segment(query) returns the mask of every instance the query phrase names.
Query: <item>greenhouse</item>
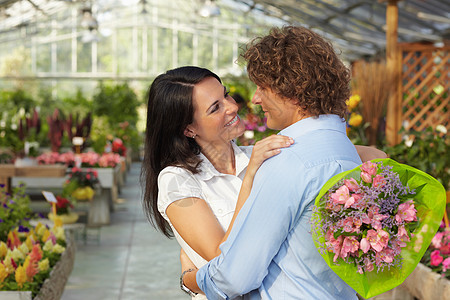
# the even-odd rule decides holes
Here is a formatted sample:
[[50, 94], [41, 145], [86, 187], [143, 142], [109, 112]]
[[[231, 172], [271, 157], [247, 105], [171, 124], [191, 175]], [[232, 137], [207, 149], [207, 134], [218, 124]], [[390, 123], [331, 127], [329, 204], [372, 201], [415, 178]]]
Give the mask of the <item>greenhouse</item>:
[[0, 299], [63, 299], [237, 299], [242, 295], [254, 299], [450, 299], [450, 154], [450, 82], [450, 0], [439, 0], [0, 0]]

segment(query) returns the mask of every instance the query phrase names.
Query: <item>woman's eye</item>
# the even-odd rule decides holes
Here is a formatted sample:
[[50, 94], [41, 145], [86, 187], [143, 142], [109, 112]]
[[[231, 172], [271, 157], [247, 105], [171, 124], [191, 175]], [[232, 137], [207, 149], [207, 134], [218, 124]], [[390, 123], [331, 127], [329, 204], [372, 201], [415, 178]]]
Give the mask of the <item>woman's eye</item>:
[[214, 105], [211, 111], [211, 113], [217, 111], [219, 109], [219, 105], [217, 104], [215, 105]]
[[225, 99], [226, 98], [229, 96], [230, 92], [228, 91], [226, 91], [224, 95]]

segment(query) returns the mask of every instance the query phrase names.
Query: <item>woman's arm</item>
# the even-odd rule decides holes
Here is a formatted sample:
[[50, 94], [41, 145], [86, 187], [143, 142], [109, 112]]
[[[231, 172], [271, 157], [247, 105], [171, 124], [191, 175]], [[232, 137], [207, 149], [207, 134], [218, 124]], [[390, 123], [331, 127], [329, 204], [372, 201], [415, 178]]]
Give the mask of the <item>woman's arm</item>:
[[362, 162], [368, 161], [373, 159], [382, 158], [380, 159], [387, 158], [387, 154], [384, 152], [380, 150], [370, 146], [367, 146], [355, 145], [355, 147], [360, 157]]
[[204, 199], [196, 198], [187, 198], [176, 201], [170, 204], [166, 209], [166, 213], [174, 227], [186, 243], [195, 251], [206, 260], [210, 260], [220, 254], [219, 246], [225, 240], [240, 209], [250, 193], [255, 173], [264, 160], [280, 152], [279, 148], [289, 147], [294, 141], [286, 136], [274, 135], [255, 144], [239, 195], [236, 208], [230, 225], [226, 233], [224, 232], [216, 217], [209, 206]]

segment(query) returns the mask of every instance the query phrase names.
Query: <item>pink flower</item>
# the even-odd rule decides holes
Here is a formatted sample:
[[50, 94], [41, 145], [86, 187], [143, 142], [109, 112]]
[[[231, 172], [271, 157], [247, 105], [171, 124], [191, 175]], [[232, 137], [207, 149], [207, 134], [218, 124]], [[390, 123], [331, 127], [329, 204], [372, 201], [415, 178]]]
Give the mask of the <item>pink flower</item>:
[[344, 183], [348, 188], [351, 192], [357, 192], [359, 190], [359, 186], [357, 182], [354, 178], [350, 178], [352, 179], [344, 180]]
[[387, 245], [387, 244], [389, 240], [389, 235], [386, 231], [382, 230], [378, 230], [376, 231], [372, 229], [367, 232], [367, 237], [366, 237], [370, 244], [373, 249], [378, 252], [382, 251]]
[[357, 218], [352, 217], [348, 217], [344, 219], [339, 221], [337, 225], [342, 228], [345, 232], [359, 232], [359, 229], [362, 224], [361, 220]]
[[444, 234], [444, 232], [437, 232], [435, 236], [433, 238], [431, 242], [434, 247], [437, 248], [441, 248], [442, 241]]
[[443, 261], [443, 257], [440, 255], [440, 251], [438, 250], [436, 250], [432, 252], [430, 256], [431, 256], [431, 260], [430, 264], [433, 266], [437, 266]]
[[376, 187], [383, 187], [385, 185], [386, 181], [386, 180], [383, 176], [378, 174], [379, 175], [376, 175], [373, 179], [373, 186]]
[[361, 172], [361, 177], [363, 181], [367, 183], [371, 183], [372, 181], [372, 176], [369, 174], [365, 172]]
[[376, 230], [382, 229], [381, 221], [389, 217], [386, 215], [379, 214], [379, 208], [374, 206], [373, 206], [369, 208], [368, 212], [368, 216], [370, 219], [370, 223], [374, 229], [378, 229]]
[[368, 240], [366, 238], [362, 238], [364, 239], [361, 239], [360, 245], [360, 249], [365, 253], [367, 253], [368, 252], [370, 248], [370, 244]]
[[378, 266], [381, 262], [390, 263], [394, 260], [394, 253], [392, 249], [386, 248], [381, 251], [376, 253], [376, 263]]
[[444, 260], [443, 261], [442, 263], [443, 267], [443, 272], [446, 272], [449, 268], [450, 270], [450, 257], [448, 257]]
[[370, 272], [374, 270], [374, 266], [371, 260], [367, 257], [366, 256], [364, 260], [365, 270], [368, 272]]
[[408, 233], [405, 228], [404, 226], [399, 226], [398, 229], [398, 236], [400, 240], [406, 242], [406, 241], [410, 241], [410, 239]]
[[357, 209], [360, 208], [364, 208], [366, 206], [366, 202], [364, 201], [363, 200], [363, 196], [362, 194], [358, 194], [354, 193], [356, 194], [352, 194], [352, 198], [354, 199], [354, 203], [351, 205], [352, 207]]
[[341, 257], [343, 258], [347, 257], [349, 253], [353, 254], [359, 250], [360, 245], [358, 241], [355, 236], [348, 236], [344, 238], [344, 239], [341, 250]]
[[377, 164], [369, 161], [364, 163], [360, 167], [362, 171], [369, 174], [370, 175], [375, 176], [377, 172]]
[[326, 241], [327, 239], [326, 245], [328, 250], [333, 252], [335, 255], [333, 259], [334, 262], [336, 262], [337, 258], [338, 258], [341, 251], [343, 237], [342, 235], [340, 236], [336, 239], [334, 237], [334, 230], [329, 229], [326, 234]]
[[397, 223], [401, 223], [405, 221], [408, 222], [416, 221], [417, 220], [416, 213], [417, 212], [414, 206], [413, 200], [409, 200], [399, 205], [397, 214], [395, 216]]
[[350, 198], [348, 186], [344, 185], [337, 189], [336, 192], [331, 195], [331, 199], [335, 202], [339, 204], [345, 204], [348, 199]]

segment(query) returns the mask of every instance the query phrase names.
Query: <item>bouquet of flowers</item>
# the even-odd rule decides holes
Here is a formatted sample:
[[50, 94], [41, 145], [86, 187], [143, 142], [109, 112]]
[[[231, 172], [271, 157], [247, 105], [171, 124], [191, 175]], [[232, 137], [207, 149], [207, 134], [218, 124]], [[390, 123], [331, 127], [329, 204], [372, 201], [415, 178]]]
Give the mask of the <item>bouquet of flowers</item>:
[[368, 298], [384, 292], [402, 283], [414, 269], [422, 257], [437, 230], [445, 209], [445, 191], [440, 183], [428, 174], [408, 166], [400, 164], [390, 159], [384, 159], [367, 162], [352, 170], [334, 176], [323, 186], [316, 200], [312, 219], [313, 225], [313, 236], [316, 246], [331, 269], [362, 296]]
[[69, 178], [65, 183], [62, 195], [64, 197], [71, 197], [77, 200], [91, 200], [95, 193], [94, 189], [99, 183], [98, 175], [97, 171], [90, 169], [84, 170], [77, 168], [72, 168], [69, 174]]

